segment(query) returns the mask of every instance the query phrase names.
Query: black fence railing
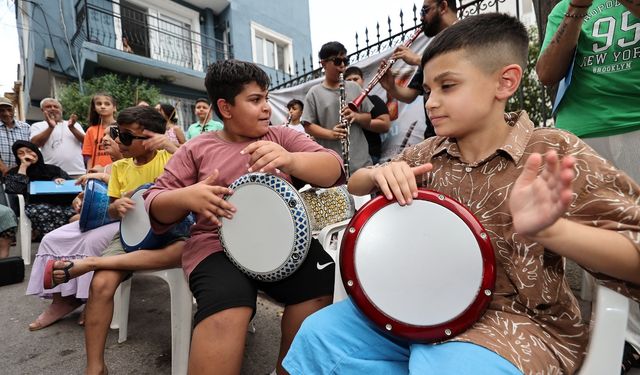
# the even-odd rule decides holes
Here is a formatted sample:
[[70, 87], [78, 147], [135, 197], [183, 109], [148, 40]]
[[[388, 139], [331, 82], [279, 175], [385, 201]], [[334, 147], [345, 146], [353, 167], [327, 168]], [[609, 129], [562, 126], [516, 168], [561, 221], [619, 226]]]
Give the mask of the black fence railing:
[[[529, 65], [524, 78], [521, 87], [511, 100], [508, 107], [509, 110], [523, 108], [527, 110], [535, 124], [546, 127], [551, 116], [551, 99], [547, 89], [539, 83], [534, 69], [540, 44], [536, 30], [531, 30], [530, 35], [531, 44], [530, 46]], [[411, 36], [416, 28], [421, 27], [418, 15], [419, 10], [415, 4], [408, 22], [412, 25], [405, 29], [405, 16], [401, 10], [399, 14], [399, 31], [394, 33], [392, 29], [392, 20], [390, 15], [382, 29], [379, 23], [370, 31], [367, 27], [363, 34], [355, 33], [355, 40], [356, 52], [349, 55], [350, 63], [355, 63], [368, 57], [398, 46]], [[521, 19], [520, 0], [456, 0], [458, 17], [462, 18], [482, 13], [495, 12], [508, 12]], [[280, 72], [271, 77], [272, 83], [270, 90], [275, 90], [295, 86], [322, 76], [322, 69], [314, 66], [313, 56], [309, 56], [308, 60], [303, 59], [301, 63], [295, 62], [293, 71], [289, 70], [288, 74]]]
[[200, 71], [204, 71], [208, 65], [216, 61], [233, 58], [233, 49], [231, 45], [222, 41], [194, 31], [192, 27], [200, 25], [190, 25], [165, 16], [152, 16], [147, 10], [124, 1], [117, 3], [111, 1], [101, 2], [102, 6], [93, 3], [89, 0], [78, 0], [75, 5], [76, 19], [76, 31], [71, 42], [78, 47], [82, 42], [87, 41], [111, 48], [116, 49], [183, 67]]

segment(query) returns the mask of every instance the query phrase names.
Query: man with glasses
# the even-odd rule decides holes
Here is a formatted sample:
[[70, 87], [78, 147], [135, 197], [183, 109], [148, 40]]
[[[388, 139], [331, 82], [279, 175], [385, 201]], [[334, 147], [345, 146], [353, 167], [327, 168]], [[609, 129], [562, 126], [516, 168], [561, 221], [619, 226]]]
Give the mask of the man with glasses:
[[[312, 136], [320, 145], [333, 150], [341, 155], [342, 149], [341, 141], [346, 135], [346, 131], [340, 123], [340, 114], [342, 114], [350, 124], [349, 149], [350, 147], [349, 168], [351, 174], [358, 169], [372, 164], [368, 151], [368, 144], [362, 129], [369, 129], [371, 121], [370, 111], [374, 105], [366, 98], [360, 106], [360, 112], [354, 112], [346, 108], [339, 108], [339, 99], [340, 73], [344, 74], [349, 62], [346, 49], [341, 43], [335, 41], [324, 44], [319, 51], [320, 64], [326, 73], [323, 82], [311, 88], [305, 97], [304, 110], [301, 120], [306, 132]], [[346, 103], [353, 100], [359, 95], [361, 88], [356, 83], [344, 80]]]
[[76, 177], [83, 175], [86, 173], [84, 161], [82, 154], [82, 146], [84, 139], [85, 133], [80, 123], [76, 122], [76, 116], [72, 115], [69, 121], [62, 119], [63, 109], [59, 101], [53, 98], [45, 98], [39, 103], [44, 116], [44, 121], [34, 123], [31, 127], [31, 142], [39, 147], [43, 156], [45, 163], [55, 165], [61, 168], [71, 176]]
[[[442, 31], [457, 21], [456, 7], [455, 0], [424, 0], [420, 15], [424, 35], [430, 38], [435, 36]], [[407, 87], [401, 86], [396, 83], [390, 68], [380, 81], [382, 86], [388, 94], [405, 103], [412, 103], [419, 95], [423, 95], [423, 104], [425, 104], [427, 99], [422, 88], [423, 80], [423, 73], [422, 69], [418, 69]], [[416, 53], [404, 46], [399, 46], [392, 55], [392, 59], [401, 59], [410, 65], [420, 66], [421, 55]], [[424, 135], [425, 139], [435, 135], [434, 128], [430, 122], [425, 109], [426, 129]]]
[[29, 141], [30, 128], [29, 124], [16, 120], [14, 116], [14, 106], [11, 100], [5, 97], [0, 97], [0, 172], [4, 175], [8, 170], [16, 165], [16, 161], [11, 148], [14, 142], [18, 140]]

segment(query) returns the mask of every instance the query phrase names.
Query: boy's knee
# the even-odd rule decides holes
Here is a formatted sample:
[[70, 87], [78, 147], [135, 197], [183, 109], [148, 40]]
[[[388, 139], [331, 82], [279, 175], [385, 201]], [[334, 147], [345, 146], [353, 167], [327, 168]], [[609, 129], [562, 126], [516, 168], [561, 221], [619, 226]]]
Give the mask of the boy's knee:
[[93, 298], [98, 297], [106, 297], [111, 298], [115, 293], [115, 291], [119, 285], [121, 280], [118, 278], [110, 274], [106, 274], [102, 272], [95, 272], [91, 282], [90, 289], [91, 295]]

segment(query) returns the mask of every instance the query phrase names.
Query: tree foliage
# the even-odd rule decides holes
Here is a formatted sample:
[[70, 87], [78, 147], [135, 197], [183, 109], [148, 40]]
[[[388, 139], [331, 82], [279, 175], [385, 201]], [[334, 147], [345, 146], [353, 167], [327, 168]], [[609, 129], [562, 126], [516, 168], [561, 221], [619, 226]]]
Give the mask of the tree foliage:
[[522, 109], [526, 110], [530, 118], [536, 126], [542, 125], [544, 121], [550, 119], [552, 105], [550, 96], [540, 82], [535, 71], [535, 67], [540, 51], [540, 44], [538, 36], [538, 30], [534, 27], [529, 27], [529, 51], [528, 55], [527, 68], [523, 75], [519, 91], [512, 97], [507, 105], [507, 111], [513, 111]]
[[117, 102], [117, 108], [122, 109], [135, 105], [138, 101], [143, 100], [151, 104], [159, 102], [160, 92], [155, 86], [152, 86], [145, 82], [129, 77], [122, 77], [115, 74], [107, 74], [94, 77], [83, 82], [83, 92], [80, 91], [80, 87], [78, 82], [74, 82], [70, 84], [63, 86], [60, 92], [59, 99], [63, 107], [65, 114], [65, 119], [73, 113], [78, 114], [78, 120], [86, 127], [92, 125], [87, 123], [91, 98], [95, 93], [102, 92], [109, 94], [114, 97]]

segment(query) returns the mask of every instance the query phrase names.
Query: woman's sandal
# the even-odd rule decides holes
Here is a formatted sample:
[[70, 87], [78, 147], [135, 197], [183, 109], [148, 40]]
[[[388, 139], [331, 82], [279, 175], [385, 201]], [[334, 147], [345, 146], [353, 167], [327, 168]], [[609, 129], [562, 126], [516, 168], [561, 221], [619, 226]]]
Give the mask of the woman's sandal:
[[42, 329], [56, 322], [75, 310], [83, 303], [75, 299], [75, 302], [71, 303], [64, 302], [58, 303], [53, 303], [46, 308], [38, 317], [35, 321], [29, 324], [29, 330], [34, 331]]
[[[47, 261], [44, 272], [43, 285], [45, 289], [51, 289], [60, 284], [68, 282], [72, 278], [69, 271], [74, 265], [73, 261], [63, 260], [60, 261], [69, 263], [62, 268], [54, 268], [55, 264], [58, 260], [52, 259]], [[56, 270], [60, 270], [64, 271], [64, 281], [60, 283], [56, 283], [53, 277], [53, 272]]]

